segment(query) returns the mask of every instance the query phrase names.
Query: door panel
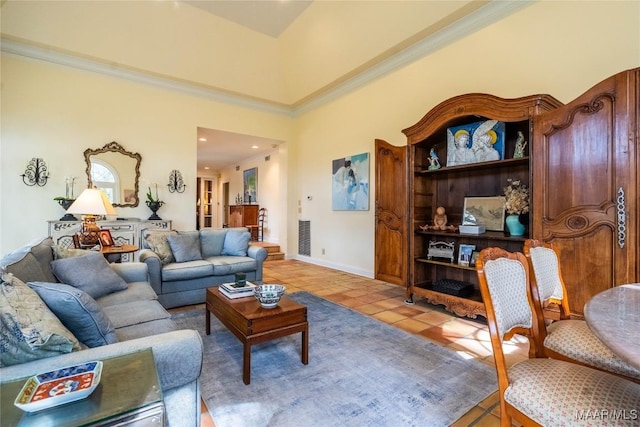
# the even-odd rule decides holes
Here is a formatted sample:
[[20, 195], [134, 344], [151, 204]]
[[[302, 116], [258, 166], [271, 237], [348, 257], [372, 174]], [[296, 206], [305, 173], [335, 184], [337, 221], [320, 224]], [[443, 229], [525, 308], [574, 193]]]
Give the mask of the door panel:
[[[637, 242], [621, 242], [621, 221], [628, 226], [635, 222], [637, 203], [636, 185], [630, 177], [634, 174], [634, 132], [630, 130], [631, 97], [627, 71], [603, 81], [569, 104], [540, 116], [535, 124], [533, 171], [534, 192], [533, 237], [552, 243], [560, 249], [560, 261], [573, 315], [582, 315], [584, 305], [593, 295], [607, 288], [636, 280], [635, 268], [632, 264], [637, 254]], [[621, 208], [620, 191], [628, 197]]]
[[406, 286], [407, 282], [408, 251], [407, 246], [407, 150], [406, 146], [397, 147], [380, 140], [375, 140], [376, 164], [375, 168], [376, 182], [375, 228], [375, 279]]

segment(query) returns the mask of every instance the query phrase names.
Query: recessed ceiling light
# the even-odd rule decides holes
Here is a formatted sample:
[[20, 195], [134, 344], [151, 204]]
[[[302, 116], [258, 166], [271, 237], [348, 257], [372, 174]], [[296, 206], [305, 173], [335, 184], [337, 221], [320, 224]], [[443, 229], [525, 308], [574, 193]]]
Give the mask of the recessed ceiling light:
[[258, 149], [259, 147], [256, 145], [254, 145], [250, 148], [254, 149]]
[[207, 166], [204, 167], [205, 170], [209, 170], [211, 168]]
[[198, 139], [200, 140], [198, 141], [205, 142], [208, 140], [206, 138], [202, 137]]

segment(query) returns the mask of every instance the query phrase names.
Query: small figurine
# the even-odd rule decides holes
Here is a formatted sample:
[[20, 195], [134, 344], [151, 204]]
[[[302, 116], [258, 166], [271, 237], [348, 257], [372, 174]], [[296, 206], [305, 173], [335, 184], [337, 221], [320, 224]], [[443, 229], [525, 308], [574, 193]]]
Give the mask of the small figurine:
[[456, 227], [453, 225], [447, 225], [448, 220], [447, 217], [446, 212], [444, 207], [441, 206], [436, 209], [436, 213], [433, 219], [433, 226], [425, 225], [419, 227], [424, 231], [455, 231]]
[[527, 141], [525, 141], [523, 133], [520, 131], [518, 131], [517, 134], [518, 135], [516, 141], [515, 149], [514, 153], [513, 158], [520, 158], [524, 157], [524, 151], [527, 144]]
[[435, 150], [436, 146], [435, 146], [431, 148], [430, 153], [430, 157], [428, 157], [429, 162], [430, 164], [428, 168], [430, 170], [435, 170], [440, 169], [441, 165], [440, 164], [439, 158]]

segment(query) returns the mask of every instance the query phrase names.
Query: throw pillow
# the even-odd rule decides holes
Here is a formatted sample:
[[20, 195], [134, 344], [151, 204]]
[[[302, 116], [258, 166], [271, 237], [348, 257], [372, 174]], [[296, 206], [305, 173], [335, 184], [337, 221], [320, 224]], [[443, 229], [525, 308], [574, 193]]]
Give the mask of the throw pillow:
[[82, 290], [62, 283], [29, 282], [28, 286], [35, 291], [66, 328], [70, 330], [79, 341], [89, 347], [95, 347], [118, 342], [114, 327], [109, 319], [95, 300]]
[[148, 232], [145, 236], [145, 240], [150, 249], [156, 253], [159, 257], [162, 263], [162, 264], [166, 264], [176, 262], [166, 237], [169, 235], [177, 234], [173, 231], [158, 231], [156, 232]]
[[225, 238], [222, 253], [222, 255], [235, 256], [247, 256], [247, 252], [251, 235], [248, 231], [235, 230], [231, 230], [227, 232]]
[[102, 254], [98, 253], [93, 253], [83, 256], [54, 260], [51, 264], [51, 269], [60, 282], [65, 283], [78, 288], [89, 294], [92, 298], [96, 299], [116, 291], [127, 289], [128, 285], [110, 266]]
[[81, 350], [79, 342], [73, 335], [56, 317], [47, 307], [38, 295], [19, 279], [7, 274], [0, 283], [0, 367], [23, 363], [34, 360], [69, 353], [74, 350]]
[[201, 253], [199, 235], [197, 231], [193, 233], [188, 233], [169, 235], [167, 236], [167, 240], [177, 263], [204, 259], [203, 258]]

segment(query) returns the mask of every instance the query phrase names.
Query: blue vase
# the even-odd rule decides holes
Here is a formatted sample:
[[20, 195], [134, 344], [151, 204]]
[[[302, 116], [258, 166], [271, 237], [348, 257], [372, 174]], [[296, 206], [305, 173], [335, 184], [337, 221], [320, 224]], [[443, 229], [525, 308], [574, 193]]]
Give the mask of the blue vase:
[[520, 223], [519, 219], [519, 215], [515, 214], [511, 214], [507, 216], [505, 221], [508, 229], [512, 237], [513, 236], [520, 236], [524, 235], [525, 228], [523, 224]]

